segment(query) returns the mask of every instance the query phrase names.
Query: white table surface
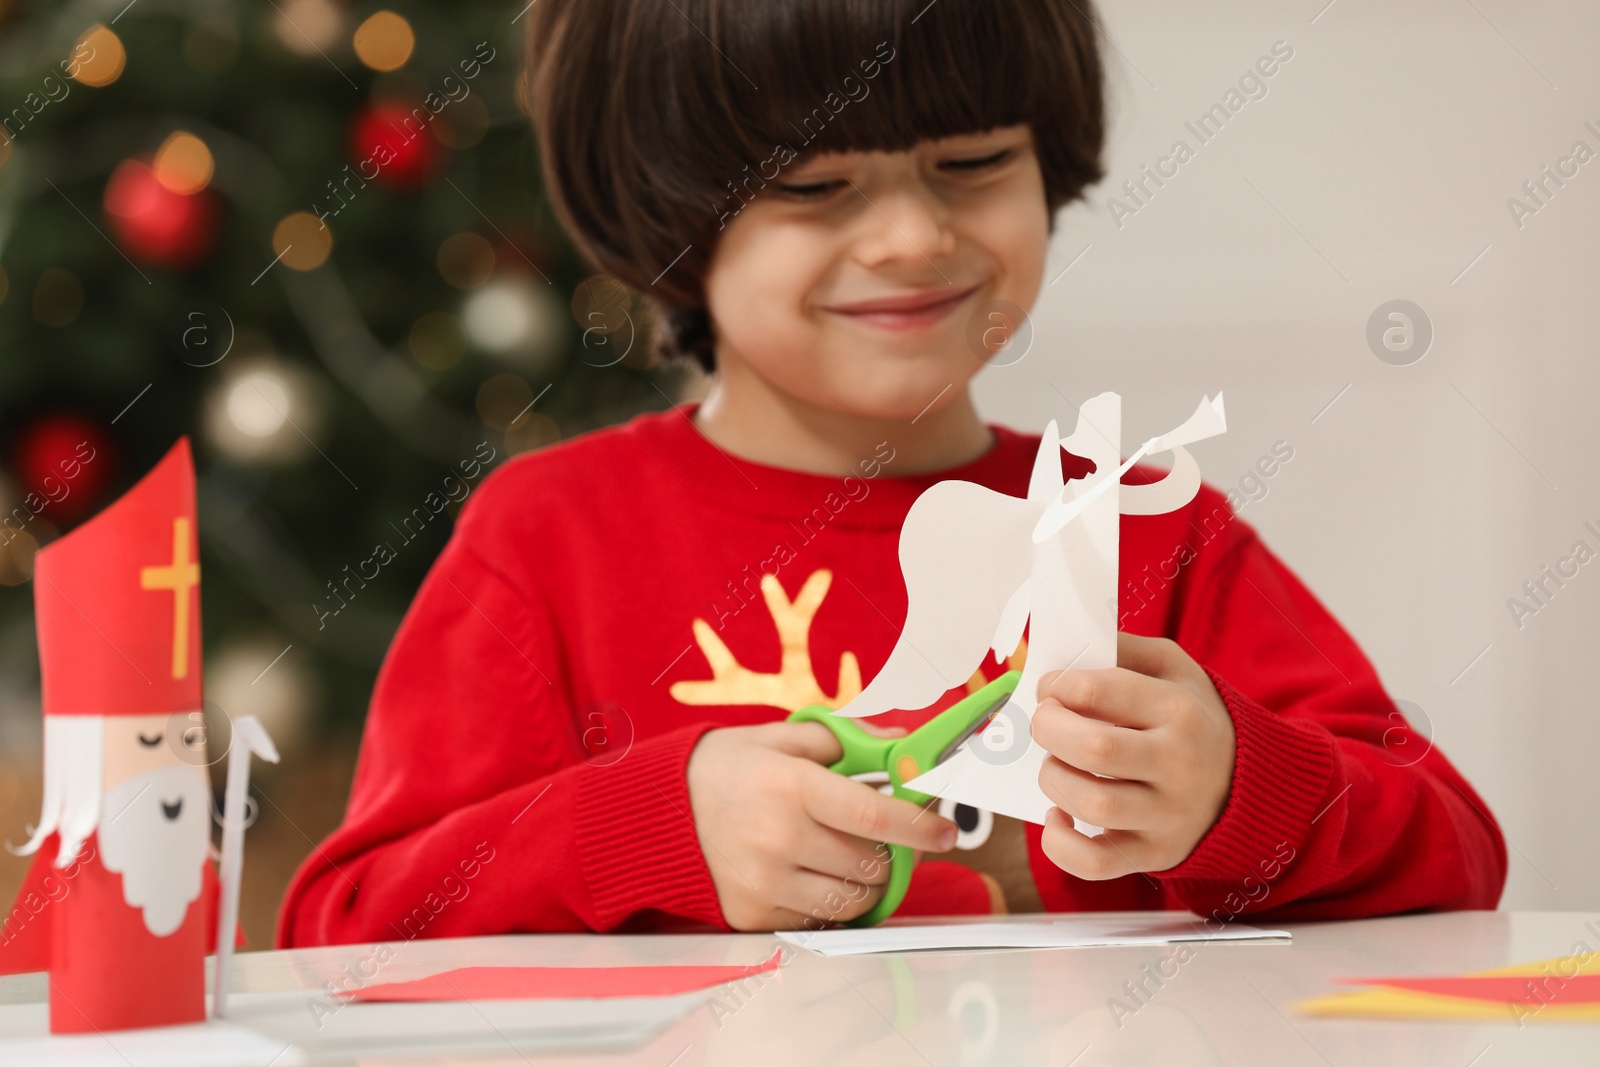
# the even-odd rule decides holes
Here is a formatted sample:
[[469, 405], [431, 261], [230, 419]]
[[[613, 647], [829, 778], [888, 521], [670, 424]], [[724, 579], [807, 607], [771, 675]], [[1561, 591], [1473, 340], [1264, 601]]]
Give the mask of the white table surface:
[[[583, 1024], [581, 1004], [346, 1005], [327, 1015], [321, 985], [353, 973], [392, 982], [471, 965], [755, 964], [769, 957], [779, 942], [769, 935], [535, 935], [392, 943], [388, 962], [375, 966], [376, 945], [241, 954], [236, 960], [232, 1023], [263, 1034], [259, 1063], [441, 1064], [609, 1063], [683, 1067], [695, 1065], [1024, 1064], [1070, 1065], [1217, 1064], [1485, 1067], [1537, 1064], [1600, 1064], [1600, 1025], [1424, 1022], [1324, 1019], [1295, 1015], [1292, 1002], [1337, 990], [1336, 976], [1460, 973], [1567, 955], [1577, 946], [1600, 949], [1600, 914], [1470, 912], [1290, 926], [1292, 944], [1191, 943], [1180, 965], [1176, 946], [824, 958], [799, 950], [777, 977], [660, 1004], [659, 1020], [609, 1029], [606, 1049], [562, 1049], [550, 1026]], [[44, 975], [0, 978], [0, 1063], [221, 1063], [199, 1045], [216, 1024], [131, 1039], [131, 1035], [41, 1040], [46, 1024]], [[1143, 978], [1154, 994], [1118, 1021], [1108, 1004], [1114, 996], [1135, 1007], [1123, 984]], [[1167, 974], [1157, 989], [1148, 974]]]

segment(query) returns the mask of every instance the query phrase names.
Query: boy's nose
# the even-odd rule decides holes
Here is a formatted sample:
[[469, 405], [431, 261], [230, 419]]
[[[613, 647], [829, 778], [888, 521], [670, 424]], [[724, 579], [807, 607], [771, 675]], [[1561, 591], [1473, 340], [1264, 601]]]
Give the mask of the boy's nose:
[[955, 250], [955, 235], [950, 226], [950, 210], [931, 190], [912, 184], [901, 184], [886, 190], [856, 191], [864, 200], [863, 221], [868, 230], [857, 255], [866, 266], [881, 266], [901, 260], [914, 261], [925, 269], [928, 263], [937, 264]]

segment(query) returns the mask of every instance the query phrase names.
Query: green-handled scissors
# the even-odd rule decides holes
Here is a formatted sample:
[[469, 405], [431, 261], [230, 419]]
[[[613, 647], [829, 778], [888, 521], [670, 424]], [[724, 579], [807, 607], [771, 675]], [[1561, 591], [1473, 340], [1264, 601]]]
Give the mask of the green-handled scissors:
[[[843, 756], [828, 769], [847, 776], [886, 772], [892, 787], [892, 795], [925, 806], [935, 798], [905, 787], [906, 783], [933, 769], [952, 755], [1005, 705], [1022, 674], [1012, 669], [939, 714], [913, 732], [903, 737], [879, 737], [863, 730], [857, 720], [839, 716], [826, 705], [811, 705], [789, 715], [790, 722], [819, 722], [833, 732], [842, 746]], [[872, 926], [889, 917], [899, 907], [909, 886], [915, 858], [911, 847], [888, 843], [892, 868], [883, 898], [869, 911], [849, 922], [853, 926]]]

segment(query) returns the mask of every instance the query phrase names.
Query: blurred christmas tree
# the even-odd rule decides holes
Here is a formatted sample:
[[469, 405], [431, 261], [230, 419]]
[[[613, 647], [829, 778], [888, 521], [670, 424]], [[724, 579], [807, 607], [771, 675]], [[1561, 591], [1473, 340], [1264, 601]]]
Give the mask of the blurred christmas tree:
[[358, 723], [378, 664], [405, 606], [446, 537], [462, 496], [504, 458], [664, 404], [673, 387], [647, 366], [644, 317], [615, 282], [585, 276], [542, 199], [534, 144], [515, 92], [521, 50], [519, 5], [410, 3], [389, 9], [310, 0], [5, 4], [0, 0], [0, 458], [0, 723], [32, 723], [38, 714], [30, 587], [32, 553], [110, 501], [185, 432], [194, 436], [200, 475], [204, 629], [208, 695], [226, 714], [259, 713], [282, 741], [317, 723]]

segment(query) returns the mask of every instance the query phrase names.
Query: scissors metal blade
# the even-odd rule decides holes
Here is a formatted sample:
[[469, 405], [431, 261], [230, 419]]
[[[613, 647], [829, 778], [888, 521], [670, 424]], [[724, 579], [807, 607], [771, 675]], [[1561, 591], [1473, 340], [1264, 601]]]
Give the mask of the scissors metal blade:
[[935, 765], [941, 764], [956, 753], [967, 741], [991, 721], [1011, 698], [1011, 693], [1006, 693], [994, 702], [953, 740], [939, 755]]

